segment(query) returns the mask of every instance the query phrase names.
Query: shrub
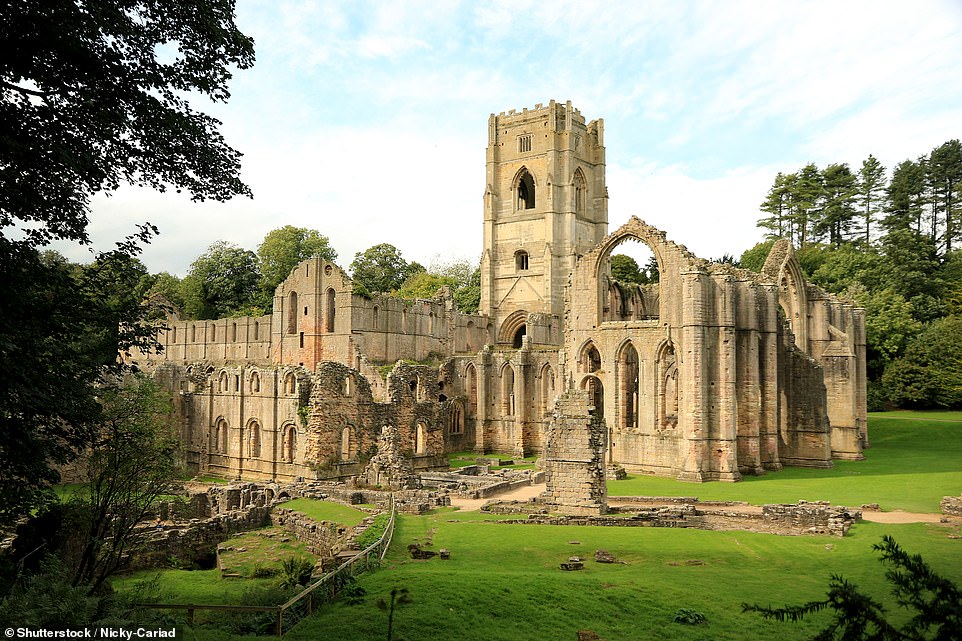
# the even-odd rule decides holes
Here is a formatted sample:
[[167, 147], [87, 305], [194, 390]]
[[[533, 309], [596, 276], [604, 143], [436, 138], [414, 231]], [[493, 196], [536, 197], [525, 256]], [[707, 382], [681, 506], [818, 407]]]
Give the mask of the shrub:
[[681, 608], [674, 613], [673, 622], [688, 625], [695, 625], [706, 624], [708, 621], [706, 616], [702, 613], [696, 610], [689, 608]]
[[292, 557], [285, 558], [282, 562], [280, 587], [288, 589], [307, 584], [310, 580], [315, 566], [314, 562], [308, 557]]

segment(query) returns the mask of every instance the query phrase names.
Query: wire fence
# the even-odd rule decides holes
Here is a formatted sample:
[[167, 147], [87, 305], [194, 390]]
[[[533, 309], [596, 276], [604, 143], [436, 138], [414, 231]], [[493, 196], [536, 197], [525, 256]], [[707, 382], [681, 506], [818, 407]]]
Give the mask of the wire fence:
[[285, 603], [275, 606], [256, 606], [189, 604], [141, 604], [144, 608], [186, 611], [188, 624], [193, 625], [197, 611], [208, 611], [228, 614], [256, 615], [270, 620], [273, 625], [264, 627], [265, 632], [281, 637], [298, 623], [313, 613], [320, 605], [334, 600], [344, 588], [354, 583], [354, 577], [370, 569], [378, 567], [386, 554], [393, 537], [396, 514], [394, 500], [391, 496], [390, 507], [390, 517], [384, 531], [379, 539], [304, 589]]

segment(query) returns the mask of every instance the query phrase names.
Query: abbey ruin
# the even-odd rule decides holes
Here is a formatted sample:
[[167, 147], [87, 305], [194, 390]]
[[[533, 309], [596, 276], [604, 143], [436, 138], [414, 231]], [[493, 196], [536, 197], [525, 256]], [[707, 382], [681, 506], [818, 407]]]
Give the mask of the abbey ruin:
[[[430, 300], [405, 300], [387, 295], [361, 296], [342, 268], [318, 258], [303, 261], [276, 290], [272, 315], [204, 321], [170, 320], [160, 336], [163, 352], [133, 356], [176, 394], [190, 470], [249, 480], [341, 479], [361, 475], [386, 425], [414, 471], [445, 468], [447, 452], [470, 450], [520, 455], [544, 454], [550, 439], [577, 425], [600, 425], [601, 466], [617, 464], [631, 472], [667, 476], [690, 481], [731, 480], [788, 466], [829, 467], [833, 459], [858, 459], [867, 445], [864, 311], [806, 282], [788, 241], [776, 242], [761, 274], [703, 260], [635, 217], [609, 234], [603, 120], [586, 121], [576, 108], [554, 102], [489, 117], [485, 178], [481, 306], [478, 314], [460, 313], [448, 291]], [[629, 287], [611, 278], [610, 258], [625, 241], [647, 244], [658, 263], [658, 283]]]

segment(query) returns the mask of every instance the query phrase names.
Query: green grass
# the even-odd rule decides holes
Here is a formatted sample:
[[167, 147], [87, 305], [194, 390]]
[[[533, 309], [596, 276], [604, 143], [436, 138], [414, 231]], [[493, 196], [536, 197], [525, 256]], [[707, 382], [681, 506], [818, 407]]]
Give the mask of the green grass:
[[129, 592], [137, 589], [138, 584], [156, 579], [159, 592], [158, 603], [197, 604], [235, 604], [239, 602], [243, 594], [251, 589], [272, 587], [278, 583], [276, 578], [253, 579], [239, 578], [221, 578], [220, 570], [180, 570], [167, 569], [163, 570], [147, 570], [114, 578], [111, 582], [114, 589], [119, 592]]
[[271, 568], [279, 574], [282, 560], [292, 556], [297, 557], [306, 557], [314, 560], [314, 556], [309, 552], [305, 546], [284, 529], [275, 527], [269, 527], [245, 533], [229, 538], [224, 545], [234, 548], [233, 550], [221, 552], [221, 562], [224, 572], [240, 574], [248, 579], [254, 576], [257, 568]]
[[528, 456], [521, 459], [508, 454], [503, 454], [493, 453], [481, 455], [471, 451], [448, 453], [448, 463], [451, 468], [459, 468], [471, 465], [475, 465], [478, 458], [510, 460], [517, 461], [514, 464], [501, 466], [494, 465], [489, 468], [493, 470], [512, 469], [534, 469], [537, 457], [533, 455]]
[[896, 412], [871, 414], [869, 421], [869, 437], [872, 447], [865, 451], [865, 461], [835, 461], [833, 469], [788, 468], [761, 476], [746, 476], [739, 484], [715, 483], [693, 484], [660, 477], [633, 476], [621, 481], [608, 481], [609, 496], [645, 495], [662, 496], [695, 496], [707, 500], [741, 500], [756, 504], [773, 503], [791, 503], [800, 500], [827, 500], [839, 505], [857, 506], [868, 503], [877, 503], [885, 510], [900, 509], [915, 512], [938, 512], [941, 498], [947, 495], [958, 495], [962, 487], [962, 422], [951, 422], [959, 412], [925, 412], [925, 418], [909, 417]]
[[[592, 629], [604, 639], [801, 639], [814, 633], [817, 621], [796, 626], [773, 623], [740, 611], [741, 602], [781, 605], [822, 598], [831, 574], [839, 572], [897, 612], [884, 579], [884, 570], [871, 546], [889, 532], [910, 552], [920, 552], [936, 569], [956, 581], [962, 581], [961, 543], [946, 536], [959, 528], [922, 524], [891, 526], [869, 523], [856, 524], [847, 537], [788, 537], [740, 532], [715, 532], [681, 529], [505, 525], [482, 521], [453, 521], [450, 511], [423, 516], [402, 515], [384, 569], [358, 578], [368, 595], [363, 604], [350, 606], [342, 602], [329, 605], [287, 634], [287, 639], [369, 640], [384, 639], [387, 615], [375, 606], [395, 587], [408, 589], [412, 603], [398, 608], [395, 619], [395, 637], [407, 639], [516, 640], [575, 639], [577, 629]], [[431, 537], [434, 549], [450, 548], [451, 560], [412, 561], [406, 553], [406, 544]], [[707, 625], [687, 626], [672, 621], [679, 608], [690, 608], [707, 616]], [[581, 572], [562, 572], [557, 565], [574, 554], [589, 558]], [[605, 549], [628, 564], [602, 565], [590, 560], [595, 549]]]
[[873, 412], [868, 414], [870, 420], [877, 418], [887, 419], [894, 418], [916, 418], [932, 420], [955, 421], [962, 421], [962, 411], [934, 410], [895, 410], [886, 412]]
[[315, 521], [326, 521], [338, 523], [350, 527], [356, 525], [369, 515], [368, 513], [340, 503], [313, 499], [299, 498], [280, 504], [280, 507], [291, 509], [304, 514]]

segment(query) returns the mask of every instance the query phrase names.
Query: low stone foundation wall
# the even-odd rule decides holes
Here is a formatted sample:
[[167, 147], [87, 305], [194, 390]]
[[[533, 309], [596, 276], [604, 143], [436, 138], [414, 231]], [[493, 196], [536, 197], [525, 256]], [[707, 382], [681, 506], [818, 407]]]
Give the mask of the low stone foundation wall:
[[128, 569], [134, 570], [175, 565], [188, 565], [213, 563], [217, 546], [234, 534], [266, 526], [270, 521], [270, 507], [262, 506], [215, 516], [204, 520], [194, 519], [186, 522], [158, 527], [151, 525], [138, 526], [138, 533], [143, 538], [130, 551]]
[[940, 509], [943, 514], [953, 516], [962, 516], [962, 494], [958, 497], [944, 496], [940, 503]]
[[350, 532], [350, 528], [346, 528], [338, 524], [325, 521], [318, 522], [290, 509], [275, 506], [270, 515], [270, 523], [275, 526], [281, 527], [291, 534], [295, 539], [304, 544], [311, 553], [320, 558], [331, 557], [342, 547]]
[[546, 514], [546, 506], [533, 502], [495, 502], [485, 506], [481, 510], [497, 514], [528, 514], [526, 519], [509, 519], [498, 522], [503, 523], [606, 526], [611, 527], [673, 527], [712, 530], [734, 530], [785, 535], [819, 535], [844, 536], [853, 523], [861, 518], [861, 512], [844, 507], [835, 507], [823, 502], [802, 502], [792, 505], [767, 505], [749, 510], [729, 509], [724, 505], [713, 506], [686, 504], [615, 508], [608, 515], [594, 516], [559, 516]]
[[[330, 499], [354, 505], [363, 504], [371, 504], [383, 511], [389, 508], [392, 492], [374, 489], [360, 488], [345, 484], [331, 484], [320, 482], [309, 482], [285, 486], [279, 496], [311, 498], [322, 500]], [[397, 510], [404, 513], [421, 514], [433, 509], [450, 505], [450, 500], [448, 496], [435, 491], [421, 490], [402, 490], [393, 492]]]

